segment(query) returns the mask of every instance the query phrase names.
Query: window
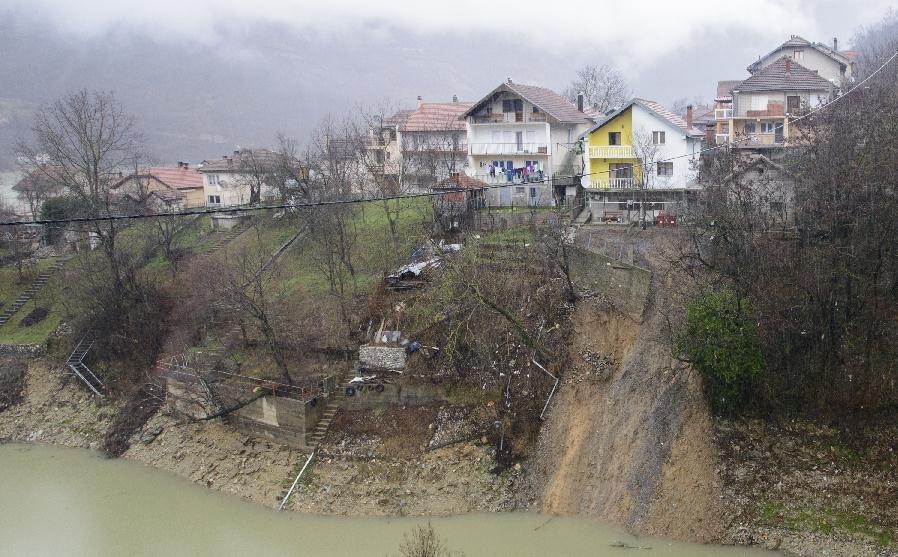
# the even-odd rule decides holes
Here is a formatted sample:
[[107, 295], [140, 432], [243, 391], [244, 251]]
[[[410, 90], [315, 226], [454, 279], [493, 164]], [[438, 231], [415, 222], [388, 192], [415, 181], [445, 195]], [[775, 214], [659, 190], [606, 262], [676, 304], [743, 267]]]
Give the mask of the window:
[[777, 126], [776, 122], [761, 122], [761, 129], [762, 133], [769, 134], [775, 133], [776, 127]]
[[632, 178], [633, 174], [632, 172], [633, 168], [632, 164], [628, 163], [610, 163], [611, 177], [614, 178]]
[[768, 95], [751, 95], [751, 110], [761, 111], [762, 110], [767, 110], [768, 100]]
[[791, 114], [795, 114], [799, 112], [801, 105], [801, 100], [800, 96], [794, 95], [790, 95], [786, 97], [787, 103], [787, 113]]
[[652, 131], [652, 141], [654, 145], [665, 145], [665, 131]]
[[802, 60], [803, 58], [803, 50], [795, 50], [793, 53], [793, 59], [797, 61]]
[[520, 99], [504, 99], [503, 102], [503, 113], [519, 112], [523, 112], [523, 101]]
[[752, 134], [756, 133], [756, 126], [755, 122], [746, 122], [744, 125], [744, 133], [747, 134]]
[[534, 114], [538, 114], [540, 113], [540, 109], [536, 106], [534, 105], [532, 108], [532, 113]]
[[673, 176], [673, 162], [658, 162], [657, 165], [657, 172], [658, 176]]
[[609, 132], [609, 145], [614, 146], [621, 145], [621, 132]]
[[219, 185], [219, 176], [216, 174], [209, 174], [208, 177], [208, 183], [215, 186]]
[[525, 194], [526, 188], [524, 187], [515, 187], [515, 195], [523, 197]]
[[211, 204], [220, 204], [221, 200], [220, 196], [216, 195], [212, 195], [208, 196], [208, 202]]

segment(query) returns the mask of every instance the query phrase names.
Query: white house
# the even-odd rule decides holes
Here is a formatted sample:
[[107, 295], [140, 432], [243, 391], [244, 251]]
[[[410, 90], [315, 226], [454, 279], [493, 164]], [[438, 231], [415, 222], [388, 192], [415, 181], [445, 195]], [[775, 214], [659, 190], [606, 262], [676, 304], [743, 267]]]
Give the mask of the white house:
[[273, 197], [274, 192], [265, 182], [275, 162], [276, 154], [266, 149], [240, 149], [234, 151], [232, 155], [225, 155], [220, 159], [203, 161], [196, 169], [202, 174], [204, 200], [207, 207], [227, 207], [247, 204], [251, 202], [251, 188], [261, 186], [261, 201]]
[[[509, 78], [477, 102], [462, 115], [466, 122], [467, 144], [467, 175], [487, 183], [507, 186], [490, 190], [489, 203], [496, 205], [552, 205], [558, 196], [553, 193], [552, 179], [557, 176], [567, 176], [580, 171], [579, 160], [574, 150], [578, 136], [592, 124], [593, 120], [579, 108], [554, 91], [541, 87], [515, 83]], [[565, 194], [562, 186], [560, 196]]]

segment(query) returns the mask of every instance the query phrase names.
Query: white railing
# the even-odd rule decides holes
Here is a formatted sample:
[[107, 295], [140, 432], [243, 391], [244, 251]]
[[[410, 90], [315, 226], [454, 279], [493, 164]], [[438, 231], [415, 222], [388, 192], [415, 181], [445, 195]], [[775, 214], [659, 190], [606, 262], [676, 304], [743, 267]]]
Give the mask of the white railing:
[[715, 118], [718, 120], [727, 120], [733, 117], [733, 109], [715, 109]]
[[480, 116], [475, 116], [471, 117], [471, 124], [480, 124], [529, 123], [543, 123], [547, 122], [547, 118], [545, 114], [528, 114], [524, 115], [520, 113], [494, 113], [490, 115]]
[[469, 143], [470, 155], [503, 155], [526, 154], [535, 154], [544, 155], [549, 154], [548, 143]]
[[634, 146], [621, 145], [617, 146], [589, 146], [589, 158], [608, 158], [625, 159], [636, 158]]
[[628, 189], [635, 188], [637, 184], [636, 180], [633, 178], [600, 178], [592, 178], [590, 181], [590, 187], [598, 189]]
[[715, 136], [715, 140], [717, 144], [725, 144], [729, 143], [729, 134], [716, 134]]

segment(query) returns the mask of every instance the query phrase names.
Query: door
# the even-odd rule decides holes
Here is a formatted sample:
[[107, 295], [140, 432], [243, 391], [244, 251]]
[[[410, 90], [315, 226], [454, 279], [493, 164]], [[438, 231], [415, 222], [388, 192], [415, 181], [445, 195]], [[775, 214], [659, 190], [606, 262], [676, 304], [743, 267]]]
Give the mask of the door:
[[500, 196], [500, 206], [511, 206], [511, 187], [506, 186], [499, 188]]
[[536, 206], [538, 203], [537, 187], [530, 186], [529, 191], [529, 206]]
[[520, 131], [515, 132], [515, 136], [516, 148], [519, 153], [524, 151], [523, 137], [523, 133], [524, 132]]
[[775, 143], [783, 143], [784, 139], [784, 126], [781, 124], [776, 124], [774, 128], [775, 138]]

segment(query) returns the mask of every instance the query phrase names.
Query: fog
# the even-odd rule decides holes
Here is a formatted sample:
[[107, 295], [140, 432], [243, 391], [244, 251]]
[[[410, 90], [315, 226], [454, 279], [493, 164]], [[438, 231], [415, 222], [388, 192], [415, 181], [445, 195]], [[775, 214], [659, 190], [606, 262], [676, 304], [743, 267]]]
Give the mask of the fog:
[[13, 145], [18, 138], [27, 138], [34, 109], [68, 91], [81, 88], [112, 89], [144, 130], [149, 148], [160, 161], [198, 161], [223, 154], [236, 146], [269, 145], [279, 131], [301, 139], [327, 114], [339, 116], [365, 105], [413, 106], [417, 94], [428, 100], [478, 99], [505, 78], [562, 90], [582, 63], [610, 63], [623, 70], [637, 95], [667, 103], [682, 97], [712, 99], [716, 80], [746, 77], [745, 67], [793, 33], [828, 43], [837, 35], [845, 46], [858, 27], [880, 20], [888, 2], [870, 2], [849, 10], [835, 1], [809, 2], [759, 0], [750, 14], [732, 15], [733, 10], [714, 2], [691, 2], [688, 10], [673, 2], [544, 4], [532, 2], [455, 2], [451, 6], [408, 2], [372, 3], [343, 0], [311, 4], [279, 0], [233, 1], [81, 2], [0, 0], [0, 171], [13, 167]]

